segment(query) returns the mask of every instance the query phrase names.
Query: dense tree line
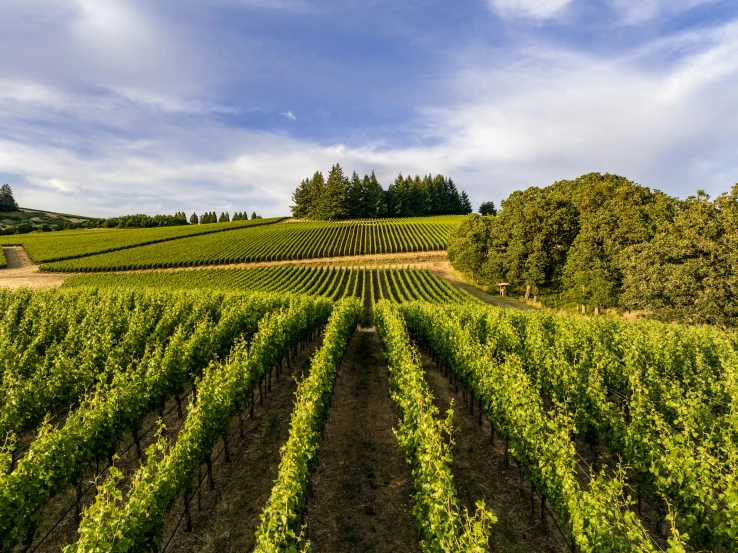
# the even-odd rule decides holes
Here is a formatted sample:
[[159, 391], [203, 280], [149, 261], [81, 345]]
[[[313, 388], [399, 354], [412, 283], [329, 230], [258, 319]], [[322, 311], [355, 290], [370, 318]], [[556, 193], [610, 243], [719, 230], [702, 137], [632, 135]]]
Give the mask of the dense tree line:
[[584, 305], [588, 309], [614, 308], [647, 310], [661, 319], [738, 326], [738, 185], [713, 200], [702, 191], [684, 201], [639, 185], [616, 175], [591, 173], [574, 180], [559, 181], [545, 188], [534, 187], [513, 193], [503, 202], [498, 216], [470, 216], [451, 237], [448, 256], [456, 268], [469, 274], [482, 283], [510, 282], [515, 292], [523, 294], [527, 288], [550, 304]]
[[185, 225], [188, 224], [187, 218], [184, 212], [178, 212], [174, 215], [158, 215], [150, 216], [143, 214], [139, 214], [103, 219], [99, 227], [102, 228], [144, 228]]
[[294, 217], [327, 220], [362, 218], [403, 217], [471, 213], [472, 208], [466, 192], [459, 192], [452, 179], [439, 175], [404, 177], [400, 174], [385, 192], [374, 173], [361, 177], [354, 171], [350, 177], [345, 175], [340, 165], [336, 164], [332, 168], [326, 179], [319, 170], [312, 177], [303, 180], [297, 188], [292, 197], [294, 204], [291, 208]]

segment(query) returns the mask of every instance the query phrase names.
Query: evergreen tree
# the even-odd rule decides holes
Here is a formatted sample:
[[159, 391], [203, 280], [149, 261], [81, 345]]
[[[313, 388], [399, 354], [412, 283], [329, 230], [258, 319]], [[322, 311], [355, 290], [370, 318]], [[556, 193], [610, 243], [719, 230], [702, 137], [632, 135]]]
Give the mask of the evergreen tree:
[[251, 216], [251, 220], [260, 219], [262, 219], [262, 217], [260, 216], [254, 211]]
[[462, 214], [470, 214], [473, 210], [471, 202], [466, 192], [462, 190], [461, 196]]
[[222, 212], [218, 220], [218, 223], [230, 222], [230, 218], [228, 213], [227, 212], [225, 213]]
[[482, 216], [486, 215], [497, 216], [497, 211], [494, 202], [488, 201], [489, 202], [484, 202], [480, 205], [479, 212]]
[[14, 198], [13, 194], [12, 189], [9, 184], [4, 184], [0, 189], [0, 212], [10, 212], [19, 210], [18, 205]]
[[325, 186], [317, 204], [311, 215], [311, 218], [321, 220], [334, 220], [347, 218], [349, 213], [348, 208], [348, 197], [349, 181], [344, 175], [340, 164], [335, 164], [332, 168], [325, 183]]
[[[368, 217], [366, 206], [364, 188], [363, 182], [360, 178], [356, 171], [353, 171], [349, 184], [347, 192], [347, 200], [346, 202], [349, 218], [355, 219]], [[368, 176], [363, 178], [368, 181]]]
[[324, 183], [322, 173], [316, 172], [312, 178], [304, 179], [292, 195], [294, 205], [290, 207], [294, 218], [308, 218], [313, 210], [315, 201], [320, 195]]
[[193, 213], [190, 218], [190, 223], [194, 225], [196, 225], [199, 223], [199, 219], [196, 213], [193, 212]]
[[386, 216], [387, 212], [385, 193], [377, 179], [374, 170], [365, 182], [364, 186], [365, 190], [365, 197], [367, 216], [380, 218]]

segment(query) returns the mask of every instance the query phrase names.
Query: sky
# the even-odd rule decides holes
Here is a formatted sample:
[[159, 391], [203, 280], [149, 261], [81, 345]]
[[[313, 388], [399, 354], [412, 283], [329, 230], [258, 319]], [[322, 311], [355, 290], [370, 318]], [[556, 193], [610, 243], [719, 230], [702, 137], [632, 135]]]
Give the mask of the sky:
[[348, 173], [374, 171], [385, 188], [398, 174], [443, 173], [468, 193], [476, 209], [483, 200], [498, 203], [515, 189], [546, 185], [594, 171], [616, 173], [648, 187], [684, 198], [701, 188], [714, 196], [738, 183], [738, 2], [731, 0], [158, 0], [3, 0], [0, 9], [0, 183], [11, 183], [20, 206], [99, 217], [136, 213], [255, 211], [264, 216], [288, 215], [292, 192], [302, 179], [339, 162]]

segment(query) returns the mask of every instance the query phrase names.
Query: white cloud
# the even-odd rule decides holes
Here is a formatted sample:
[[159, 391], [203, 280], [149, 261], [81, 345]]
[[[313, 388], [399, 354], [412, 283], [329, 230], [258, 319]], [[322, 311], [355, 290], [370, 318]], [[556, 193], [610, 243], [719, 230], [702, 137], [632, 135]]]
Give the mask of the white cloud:
[[555, 17], [573, 1], [571, 0], [487, 0], [492, 8], [498, 13], [504, 17], [516, 17], [540, 19], [546, 19]]
[[291, 112], [293, 111], [287, 111], [282, 113], [282, 115], [286, 118], [292, 121], [294, 121], [297, 119], [295, 115]]
[[634, 25], [640, 24], [650, 20], [664, 13], [677, 13], [686, 11], [702, 4], [714, 3], [717, 0], [610, 0], [613, 7], [619, 14], [622, 22], [627, 24]]

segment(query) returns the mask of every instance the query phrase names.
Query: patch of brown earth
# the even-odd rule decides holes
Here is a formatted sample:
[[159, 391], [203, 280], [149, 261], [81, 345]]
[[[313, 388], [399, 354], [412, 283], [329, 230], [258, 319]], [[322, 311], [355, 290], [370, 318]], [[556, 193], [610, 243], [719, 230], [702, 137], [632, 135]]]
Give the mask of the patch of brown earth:
[[312, 480], [312, 496], [309, 500], [307, 518], [309, 535], [313, 549], [318, 553], [414, 553], [420, 551], [410, 499], [412, 488], [411, 473], [391, 428], [397, 424], [397, 415], [389, 395], [388, 370], [376, 331], [370, 328], [358, 330], [351, 339], [336, 382], [329, 416], [319, 454], [319, 462]]
[[40, 273], [39, 266], [33, 263], [22, 246], [17, 246], [7, 247], [3, 246], [2, 250], [7, 262], [7, 268], [0, 270], [0, 287], [5, 287], [13, 289], [21, 288], [42, 289], [52, 288], [60, 286], [70, 275], [63, 273]]

